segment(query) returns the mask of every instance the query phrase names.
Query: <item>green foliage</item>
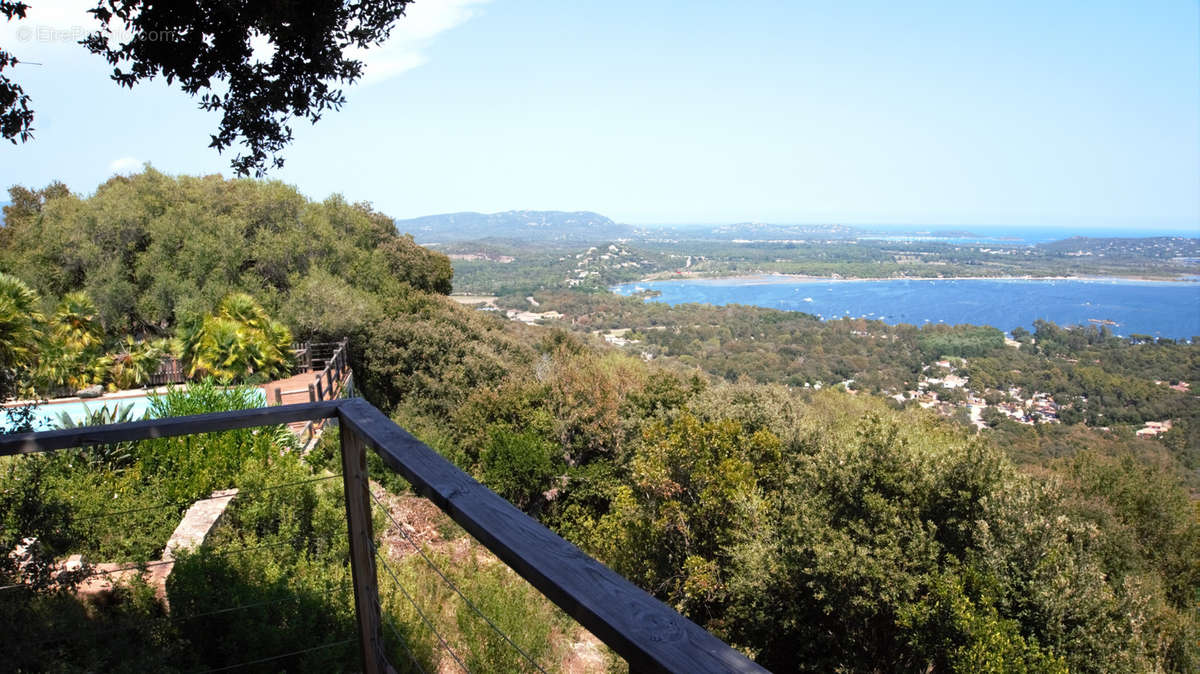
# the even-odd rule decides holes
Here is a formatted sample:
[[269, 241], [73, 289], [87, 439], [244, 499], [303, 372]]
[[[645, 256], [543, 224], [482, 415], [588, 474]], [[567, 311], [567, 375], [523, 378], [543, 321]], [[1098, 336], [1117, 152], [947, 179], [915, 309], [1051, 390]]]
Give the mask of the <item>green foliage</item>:
[[955, 326], [935, 325], [931, 324], [923, 327], [917, 342], [922, 355], [928, 360], [943, 356], [962, 357], [973, 357], [986, 355], [995, 350], [1004, 348], [1004, 334], [994, 327], [961, 325]]
[[932, 579], [928, 594], [917, 602], [900, 608], [896, 624], [909, 634], [908, 648], [927, 655], [934, 671], [1009, 673], [1047, 673], [1066, 674], [1069, 670], [1064, 659], [1031, 643], [1021, 633], [1019, 624], [1014, 620], [1001, 618], [995, 605], [987, 596], [971, 598], [959, 572], [950, 571]]
[[[1198, 345], [1118, 339], [1102, 330], [1043, 325], [1016, 350], [991, 328], [890, 326], [866, 320], [819, 321], [813, 316], [747, 307], [669, 306], [602, 294], [537, 294], [542, 309], [564, 311], [576, 333], [515, 324], [429, 294], [450, 289], [447, 263], [391, 232], [390, 220], [336, 198], [314, 205], [281, 185], [167, 177], [149, 172], [106, 184], [86, 201], [62, 191], [22, 202], [3, 233], [0, 261], [53, 302], [82, 287], [98, 303], [94, 315], [77, 296], [57, 319], [16, 320], [0, 299], [0, 328], [33, 338], [3, 346], [36, 365], [55, 362], [57, 343], [79, 344], [96, 324], [109, 329], [91, 363], [77, 362], [74, 375], [137, 381], [140, 354], [165, 351], [159, 342], [114, 337], [166, 335], [175, 324], [193, 354], [204, 339], [214, 354], [202, 369], [263, 373], [262, 343], [283, 344], [266, 315], [277, 315], [300, 336], [350, 337], [356, 380], [365, 394], [408, 429], [513, 502], [770, 668], [787, 671], [1194, 671], [1199, 661], [1200, 526], [1178, 466], [1200, 467], [1195, 400], [1154, 381], [1195, 381]], [[224, 622], [198, 617], [195, 628], [167, 626], [131, 587], [121, 620], [146, 620], [167, 645], [155, 661], [190, 670], [231, 664], [236, 651], [285, 650], [314, 630], [333, 635], [350, 628], [348, 601], [321, 597], [346, 583], [344, 531], [336, 482], [251, 494], [262, 486], [340, 471], [337, 437], [329, 433], [305, 460], [288, 451], [291, 435], [269, 428], [60, 454], [17, 466], [0, 486], [16, 527], [45, 530], [44, 557], [77, 551], [123, 561], [155, 559], [184, 505], [159, 509], [233, 485], [243, 489], [214, 541], [226, 546], [281, 545], [233, 559], [204, 550], [182, 562], [176, 589], [190, 615], [260, 597], [288, 602]], [[1161, 440], [1139, 439], [1118, 423], [1108, 431], [1068, 424], [1025, 427], [985, 412], [994, 429], [978, 433], [870, 395], [912, 388], [932, 358], [961, 356], [973, 390], [998, 405], [1013, 387], [1053, 394], [1064, 418], [1094, 425], [1173, 418], [1177, 426]], [[471, 597], [540, 658], [557, 658], [552, 643], [561, 617], [489, 558], [430, 550]], [[523, 665], [411, 556], [388, 558], [433, 621], [473, 668], [511, 671]], [[247, 389], [223, 390], [209, 382], [162, 397], [153, 413], [187, 414], [261, 404]], [[437, 641], [402, 595], [385, 590], [385, 610], [427, 671], [446, 666]], [[593, 330], [631, 327], [650, 363], [600, 344]], [[863, 267], [889, 264], [881, 247], [834, 246]], [[372, 454], [369, 467], [378, 484], [400, 494], [408, 485]], [[329, 669], [348, 655], [335, 649], [283, 668]], [[115, 529], [94, 516], [114, 508], [132, 509]], [[752, 263], [775, 249], [730, 246]], [[574, 263], [556, 250], [538, 274]], [[812, 390], [852, 379], [856, 394]], [[31, 505], [35, 498], [61, 519], [57, 529]], [[975, 263], [941, 250], [954, 271]], [[24, 291], [14, 293], [35, 310], [41, 301]], [[389, 641], [397, 664], [408, 655]]]
[[290, 331], [283, 325], [271, 319], [249, 294], [235, 292], [222, 300], [215, 313], [181, 329], [182, 354], [190, 376], [211, 375], [225, 381], [268, 380], [285, 376], [289, 373], [294, 359], [290, 350], [292, 339]]
[[[0, 594], [0, 618], [12, 628], [0, 638], [0, 646], [18, 669], [194, 670], [226, 666], [309, 646], [314, 635], [353, 636], [353, 602], [350, 593], [341, 481], [307, 482], [314, 474], [294, 450], [295, 441], [286, 429], [266, 428], [160, 440], [5, 459], [0, 480], [0, 544], [11, 550], [14, 537], [36, 535], [35, 564], [17, 572], [7, 554], [0, 563], [4, 584], [21, 579], [40, 591]], [[185, 508], [215, 489], [233, 486], [242, 490], [204, 548], [177, 561], [168, 584], [172, 614], [166, 615], [151, 589], [137, 581], [94, 603], [76, 599], [67, 586], [48, 583], [54, 559], [76, 551], [92, 561], [156, 561]], [[222, 411], [260, 405], [262, 400], [251, 389], [222, 389], [209, 381], [171, 391], [153, 400], [151, 415], [161, 416]], [[356, 657], [353, 645], [292, 660], [296, 666], [322, 672]], [[129, 412], [100, 408], [89, 421], [122, 421]], [[248, 611], [226, 610], [249, 605]]]
[[500, 428], [492, 430], [489, 443], [483, 452], [481, 470], [484, 484], [520, 508], [527, 509], [542, 498], [542, 493], [550, 488], [550, 481], [554, 473], [553, 448], [551, 443], [531, 432], [517, 433]]
[[[7, 215], [0, 252], [0, 268], [24, 281], [44, 297], [55, 298], [83, 289], [96, 302], [99, 320], [112, 337], [155, 335], [214, 311], [221, 300], [232, 293], [248, 293], [270, 313], [290, 327], [301, 340], [318, 334], [345, 336], [347, 313], [324, 313], [290, 297], [294, 287], [304, 288], [307, 297], [316, 300], [326, 297], [312, 288], [332, 277], [353, 288], [354, 301], [340, 306], [361, 306], [411, 291], [447, 292], [452, 271], [446, 256], [419, 247], [408, 237], [397, 234], [391, 220], [364, 204], [349, 204], [338, 196], [314, 203], [282, 183], [168, 176], [149, 168], [141, 174], [110, 179], [87, 198], [77, 197], [63, 187], [41, 191], [35, 207], [16, 209]], [[13, 187], [14, 203], [26, 203], [17, 198], [30, 190]]]
[[572, 319], [572, 323], [579, 331], [634, 327], [641, 342], [635, 350], [671, 357], [733, 383], [744, 377], [756, 383], [777, 383], [795, 387], [834, 384], [851, 378], [866, 391], [901, 390], [914, 387], [925, 359], [916, 342], [922, 331], [912, 326], [889, 326], [881, 322], [858, 319], [823, 321], [810, 314], [739, 305], [715, 306], [691, 304], [670, 305], [614, 295], [563, 292], [536, 294], [542, 309], [560, 311]]
[[[122, 442], [114, 444], [96, 445], [84, 448], [62, 450], [58, 458], [70, 456], [72, 461], [84, 462], [89, 471], [121, 472], [133, 462], [133, 442]], [[142, 420], [134, 417], [131, 406], [123, 406], [115, 404], [111, 407], [102, 404], [97, 408], [85, 408], [85, 416], [77, 423], [65, 412], [61, 413], [57, 421], [60, 428], [73, 428], [124, 423]]]
[[0, 272], [0, 401], [14, 392], [21, 377], [27, 375], [31, 363], [35, 361], [41, 336], [41, 323], [44, 319], [38, 311], [39, 297], [29, 286], [15, 276]]
[[692, 410], [646, 426], [629, 462], [628, 477], [606, 473], [598, 500], [577, 500], [568, 492], [557, 519], [562, 530], [623, 573], [732, 643], [748, 648], [758, 661], [776, 670], [870, 670], [883, 661], [905, 670], [994, 671], [1102, 671], [1115, 662], [1118, 669], [1187, 671], [1194, 661], [1195, 547], [1200, 541], [1195, 514], [1177, 484], [1157, 478], [1121, 477], [1089, 469], [1087, 481], [1063, 491], [1051, 481], [1022, 475], [984, 439], [971, 440], [924, 413], [889, 411], [879, 400], [826, 392], [801, 405], [788, 395], [745, 385], [710, 389], [692, 400]]
[[[55, 557], [69, 547], [75, 533], [73, 513], [69, 501], [53, 489], [52, 462], [43, 456], [7, 457], [0, 459], [0, 548], [8, 552], [0, 557], [0, 584], [26, 583], [37, 594], [55, 591]], [[4, 623], [11, 625], [19, 622], [19, 605], [15, 609], [12, 601], [0, 602], [0, 617], [7, 618]], [[16, 552], [22, 548], [26, 551], [26, 559]]]
[[103, 342], [103, 331], [97, 320], [97, 310], [95, 305], [85, 292], [75, 291], [65, 294], [58, 304], [52, 317], [52, 339], [66, 351], [86, 353], [99, 349]]
[[619, 487], [611, 511], [600, 518], [596, 527], [611, 537], [602, 543], [605, 557], [617, 565], [617, 569], [644, 586], [660, 588], [673, 604], [696, 616], [715, 615], [725, 595], [719, 571], [728, 565], [727, 549], [736, 530], [755, 527], [762, 513], [758, 508], [761, 492], [779, 484], [782, 455], [778, 438], [767, 430], [748, 432], [734, 419], [705, 422], [685, 413], [670, 424], [660, 422], [649, 426], [630, 463], [632, 485]]
[[[534, 356], [492, 349], [497, 368], [485, 378], [458, 375], [472, 350], [502, 337], [485, 317], [448, 321], [429, 307], [415, 318], [442, 328], [378, 362], [397, 371], [451, 374], [413, 389], [414, 377], [397, 378], [400, 418], [443, 452], [593, 554], [769, 667], [781, 670], [870, 670], [885, 661], [905, 670], [1102, 671], [1110, 661], [1120, 670], [1191, 670], [1197, 621], [1193, 603], [1200, 584], [1192, 575], [1195, 512], [1174, 506], [1187, 498], [1175, 482], [1153, 479], [1116, 493], [1057, 481], [1069, 471], [1023, 475], [985, 435], [973, 438], [920, 410], [894, 411], [870, 395], [811, 394], [755, 383], [736, 367], [720, 375], [741, 378], [740, 383], [708, 385], [693, 372], [674, 372], [671, 358], [651, 366], [558, 331], [545, 335]], [[766, 310], [689, 307], [662, 309], [598, 297], [571, 297], [589, 309], [577, 315], [581, 330], [614, 327], [629, 319], [667, 328], [638, 330], [654, 346], [686, 334], [713, 340], [713, 347], [685, 348], [707, 367], [733, 344], [756, 344], [754, 358], [793, 340], [787, 360], [755, 365], [755, 372], [782, 370], [815, 361], [831, 377], [846, 377], [888, 366], [886, 352], [908, 359], [902, 377], [916, 377], [929, 353], [974, 353], [967, 365], [1046, 357], [997, 345], [998, 330], [926, 329], [847, 321], [826, 323]], [[1017, 441], [1012, 448], [1050, 458], [1053, 445], [1095, 442], [1065, 426], [1020, 430], [1038, 435], [1039, 446]], [[540, 448], [549, 443], [554, 447], [553, 488], [539, 497], [517, 477], [546, 475]], [[1140, 490], [1154, 495], [1137, 509], [1104, 504]], [[1156, 556], [1132, 542], [1140, 535], [1168, 554]], [[539, 469], [510, 470], [518, 455]], [[1111, 447], [1132, 446], [1133, 438], [1112, 435]], [[1136, 351], [1141, 345], [1107, 343], [1113, 350]], [[543, 308], [560, 308], [552, 299], [539, 295]], [[509, 471], [495, 475], [498, 456]], [[446, 409], [422, 396], [452, 403]], [[409, 337], [397, 320], [390, 328]], [[1174, 532], [1149, 538], [1149, 530]]]
[[[380, 591], [383, 608], [389, 622], [400, 627], [409, 647], [426, 671], [434, 671], [439, 658], [448, 666], [453, 666], [436, 635], [424, 623], [413, 606], [395, 584], [401, 583], [470, 671], [489, 672], [537, 672], [510, 644], [497, 634], [437, 577], [430, 572], [421, 557], [415, 554], [390, 562], [387, 569], [380, 569]], [[547, 671], [554, 671], [562, 654], [555, 651], [559, 635], [569, 633], [574, 627], [570, 619], [548, 602], [530, 585], [490, 557], [482, 558], [473, 554], [460, 563], [446, 555], [430, 550], [426, 552], [435, 564], [448, 571], [450, 578], [475, 605]], [[402, 667], [410, 662], [408, 652], [392, 643], [391, 662]]]
[[384, 317], [368, 326], [362, 338], [354, 342], [358, 356], [355, 368], [359, 383], [369, 398], [388, 410], [403, 403], [416, 406], [422, 413], [445, 417], [473, 391], [498, 384], [515, 366], [532, 359], [531, 349], [507, 333], [499, 320], [432, 296], [415, 297], [385, 305]]
[[1131, 454], [1108, 456], [1086, 451], [1071, 457], [1063, 468], [1064, 475], [1070, 480], [1071, 497], [1067, 504], [1076, 514], [1096, 523], [1106, 547], [1105, 569], [1109, 573], [1122, 577], [1160, 572], [1168, 600], [1177, 607], [1195, 604], [1200, 586], [1200, 525], [1194, 505], [1176, 476], [1163, 466], [1150, 463]]
[[[169, 500], [195, 498], [229, 486], [250, 462], [264, 470], [270, 465], [280, 446], [290, 447], [295, 445], [294, 437], [283, 427], [262, 429], [247, 429], [150, 440], [138, 443], [135, 452], [142, 474], [155, 477], [160, 493]], [[227, 389], [219, 387], [211, 379], [185, 387], [176, 387], [150, 400], [150, 417], [157, 418], [261, 407], [264, 403], [257, 390], [249, 387]]]
[[137, 342], [128, 335], [109, 356], [112, 363], [110, 371], [111, 381], [116, 388], [122, 390], [145, 386], [150, 383], [151, 378], [157, 371], [163, 359], [169, 352], [169, 347], [165, 340]]

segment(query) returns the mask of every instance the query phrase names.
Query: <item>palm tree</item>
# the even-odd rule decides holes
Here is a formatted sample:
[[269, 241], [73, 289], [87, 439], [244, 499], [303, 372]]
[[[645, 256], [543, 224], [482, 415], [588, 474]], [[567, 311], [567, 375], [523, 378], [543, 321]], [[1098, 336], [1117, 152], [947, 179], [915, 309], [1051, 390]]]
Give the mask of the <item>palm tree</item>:
[[290, 331], [280, 323], [271, 319], [252, 297], [243, 293], [235, 293], [226, 297], [218, 307], [217, 312], [190, 324], [181, 326], [178, 335], [183, 345], [183, 354], [190, 378], [207, 374], [223, 380], [271, 379], [289, 373], [292, 362]]
[[125, 389], [146, 385], [157, 370], [165, 354], [161, 346], [152, 342], [138, 342], [128, 335], [117, 351], [108, 356], [111, 360], [110, 373], [113, 382], [118, 388]]
[[39, 389], [52, 392], [72, 390], [93, 384], [102, 384], [107, 378], [112, 363], [102, 352], [104, 333], [97, 319], [98, 311], [90, 298], [84, 291], [74, 291], [63, 296], [50, 320], [50, 333], [44, 341], [35, 378]]
[[37, 310], [39, 299], [38, 294], [16, 277], [0, 272], [0, 368], [7, 369], [32, 366], [38, 351], [37, 346], [41, 336], [40, 324], [45, 319]]
[[267, 328], [272, 321], [266, 311], [248, 293], [231, 293], [220, 303], [218, 313], [222, 316], [238, 322], [250, 328], [262, 330]]
[[55, 340], [67, 351], [85, 353], [95, 350], [103, 344], [103, 332], [96, 319], [98, 312], [95, 305], [84, 291], [76, 291], [65, 294], [58, 305], [53, 318]]
[[41, 325], [44, 319], [37, 309], [40, 300], [37, 293], [16, 277], [0, 272], [0, 400], [4, 400], [26, 386], [25, 378], [35, 369], [39, 355], [39, 346], [42, 336]]

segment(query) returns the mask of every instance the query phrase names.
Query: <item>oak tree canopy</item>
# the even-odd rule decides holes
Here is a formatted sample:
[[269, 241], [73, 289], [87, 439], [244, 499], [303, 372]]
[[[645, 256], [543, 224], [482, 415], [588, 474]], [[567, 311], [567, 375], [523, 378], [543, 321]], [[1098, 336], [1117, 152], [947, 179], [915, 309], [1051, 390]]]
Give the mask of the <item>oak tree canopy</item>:
[[[201, 108], [223, 114], [209, 145], [221, 152], [236, 145], [240, 148], [230, 163], [238, 175], [263, 175], [268, 168], [283, 166], [282, 151], [292, 138], [291, 121], [294, 116], [316, 122], [326, 110], [339, 109], [346, 100], [340, 87], [355, 82], [362, 74], [363, 62], [352, 57], [352, 50], [369, 48], [384, 42], [411, 0], [274, 0], [262, 2], [235, 2], [227, 0], [200, 0], [184, 3], [152, 3], [141, 0], [100, 0], [89, 12], [99, 25], [80, 44], [113, 65], [112, 79], [126, 88], [159, 76], [199, 99]], [[16, 56], [0, 48], [0, 136], [15, 143], [32, 138], [34, 115], [29, 97], [5, 71], [20, 62]], [[0, 13], [8, 20], [25, 18], [29, 3], [0, 0]], [[269, 42], [269, 54], [257, 53], [254, 45]]]

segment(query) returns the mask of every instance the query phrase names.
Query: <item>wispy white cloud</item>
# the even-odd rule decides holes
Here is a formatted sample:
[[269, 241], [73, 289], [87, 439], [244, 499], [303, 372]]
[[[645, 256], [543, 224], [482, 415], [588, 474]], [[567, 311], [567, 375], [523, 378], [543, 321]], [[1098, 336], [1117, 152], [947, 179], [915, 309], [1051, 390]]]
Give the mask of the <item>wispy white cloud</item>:
[[364, 72], [360, 84], [369, 85], [391, 78], [428, 62], [428, 48], [437, 36], [466, 22], [480, 13], [482, 6], [491, 0], [420, 0], [408, 6], [405, 16], [393, 27], [389, 39], [382, 45], [365, 50], [354, 50], [353, 57], [364, 62]]
[[[368, 85], [388, 79], [428, 62], [428, 49], [437, 36], [466, 22], [480, 13], [489, 0], [419, 0], [409, 5], [405, 15], [394, 25], [390, 37], [384, 44], [363, 50], [352, 50], [349, 54], [365, 63], [364, 74], [359, 84]], [[85, 54], [86, 50], [76, 43], [97, 28], [97, 22], [87, 11], [95, 6], [95, 0], [37, 0], [31, 3], [25, 20], [0, 21], [0, 43], [21, 58], [44, 56], [49, 48], [68, 49], [70, 53]], [[253, 40], [255, 55], [260, 60], [268, 59], [273, 50], [266, 39], [260, 37]]]
[[143, 166], [142, 160], [132, 157], [121, 157], [110, 162], [108, 170], [112, 173], [120, 173], [120, 174], [137, 172], [141, 170]]
[[94, 0], [31, 0], [24, 19], [0, 20], [0, 44], [19, 58], [29, 60], [31, 56], [39, 57], [48, 53], [52, 49], [67, 49], [82, 54], [87, 52], [77, 43], [96, 27], [96, 19], [86, 11], [96, 6]]

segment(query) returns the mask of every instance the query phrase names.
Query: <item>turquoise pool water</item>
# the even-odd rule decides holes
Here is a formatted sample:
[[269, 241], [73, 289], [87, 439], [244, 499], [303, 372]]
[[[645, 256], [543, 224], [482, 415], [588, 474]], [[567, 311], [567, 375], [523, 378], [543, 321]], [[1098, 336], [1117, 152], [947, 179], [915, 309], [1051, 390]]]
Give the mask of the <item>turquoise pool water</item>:
[[[49, 402], [34, 407], [35, 420], [33, 429], [38, 431], [55, 429], [62, 427], [61, 419], [64, 414], [77, 424], [91, 413], [103, 407], [111, 410], [115, 407], [131, 409], [131, 419], [138, 420], [144, 418], [150, 409], [151, 401], [157, 394], [149, 394], [141, 396], [55, 403]], [[10, 425], [7, 415], [0, 414], [0, 430], [7, 431]], [[266, 399], [265, 392], [261, 389], [254, 389], [255, 395], [265, 404]]]

